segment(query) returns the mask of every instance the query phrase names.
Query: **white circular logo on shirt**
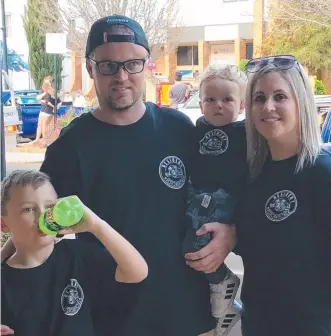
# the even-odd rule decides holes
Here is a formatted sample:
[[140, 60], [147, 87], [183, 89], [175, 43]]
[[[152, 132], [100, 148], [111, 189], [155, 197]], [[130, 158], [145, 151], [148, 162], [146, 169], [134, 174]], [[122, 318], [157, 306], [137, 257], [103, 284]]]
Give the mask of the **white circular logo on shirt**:
[[159, 175], [164, 184], [173, 189], [181, 189], [185, 185], [186, 179], [186, 174], [185, 167], [182, 161], [178, 157], [174, 156], [168, 156], [162, 160], [159, 166]]
[[265, 214], [268, 219], [274, 222], [279, 222], [284, 220], [296, 211], [298, 202], [296, 196], [292, 191], [288, 190], [284, 190], [275, 193], [268, 199], [265, 205]]
[[206, 133], [202, 139], [200, 141], [200, 151], [199, 149], [200, 154], [205, 155], [211, 155], [215, 156], [219, 155], [223, 153], [227, 150], [229, 144], [229, 140], [227, 134], [221, 130], [217, 129], [215, 129]]
[[70, 283], [63, 291], [61, 298], [61, 303], [62, 309], [65, 315], [72, 316], [76, 315], [80, 309], [83, 303], [84, 299], [84, 294], [82, 288], [76, 279], [70, 279]]

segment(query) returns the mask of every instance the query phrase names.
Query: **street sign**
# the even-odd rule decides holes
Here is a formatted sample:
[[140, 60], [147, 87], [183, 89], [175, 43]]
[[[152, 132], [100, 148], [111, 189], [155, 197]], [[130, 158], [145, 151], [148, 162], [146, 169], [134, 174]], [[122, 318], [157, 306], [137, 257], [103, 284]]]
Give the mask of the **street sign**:
[[46, 53], [51, 54], [63, 54], [67, 53], [67, 35], [63, 33], [46, 33]]

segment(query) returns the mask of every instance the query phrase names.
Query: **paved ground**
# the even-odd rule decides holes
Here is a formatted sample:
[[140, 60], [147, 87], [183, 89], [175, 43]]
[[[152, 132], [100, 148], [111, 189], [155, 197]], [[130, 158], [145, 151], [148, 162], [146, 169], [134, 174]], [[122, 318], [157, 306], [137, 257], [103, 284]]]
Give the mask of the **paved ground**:
[[[227, 261], [227, 265], [237, 274], [242, 278], [243, 269], [242, 262], [241, 258], [233, 254], [232, 254], [228, 257]], [[7, 164], [7, 175], [11, 172], [16, 169], [36, 169], [36, 170], [40, 168], [41, 163], [30, 163], [28, 164]], [[239, 322], [228, 336], [241, 336], [240, 326], [240, 322]], [[237, 298], [239, 299], [239, 294], [238, 292]]]

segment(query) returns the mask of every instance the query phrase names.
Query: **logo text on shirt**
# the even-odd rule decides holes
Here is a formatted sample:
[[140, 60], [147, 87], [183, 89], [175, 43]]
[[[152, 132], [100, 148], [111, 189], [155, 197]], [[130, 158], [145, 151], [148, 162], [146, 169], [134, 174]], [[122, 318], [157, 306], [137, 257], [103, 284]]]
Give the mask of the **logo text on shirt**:
[[297, 199], [295, 195], [292, 191], [288, 190], [282, 190], [284, 191], [279, 191], [273, 194], [267, 201], [265, 205], [265, 214], [268, 219], [274, 222], [279, 222], [284, 220], [296, 211], [297, 205], [298, 204]]
[[205, 155], [211, 155], [215, 156], [219, 155], [223, 153], [227, 150], [229, 144], [229, 140], [227, 134], [223, 131], [218, 129], [214, 129], [206, 133], [202, 139], [200, 141], [200, 151], [199, 149], [200, 154]]
[[63, 291], [61, 298], [61, 306], [63, 311], [65, 315], [73, 316], [77, 314], [81, 307], [83, 303], [84, 299], [84, 294], [82, 288], [76, 279], [70, 279], [70, 283]]
[[163, 183], [169, 187], [173, 189], [181, 189], [185, 185], [186, 179], [186, 174], [185, 167], [182, 161], [178, 157], [174, 156], [168, 156], [162, 160], [159, 166], [159, 175]]

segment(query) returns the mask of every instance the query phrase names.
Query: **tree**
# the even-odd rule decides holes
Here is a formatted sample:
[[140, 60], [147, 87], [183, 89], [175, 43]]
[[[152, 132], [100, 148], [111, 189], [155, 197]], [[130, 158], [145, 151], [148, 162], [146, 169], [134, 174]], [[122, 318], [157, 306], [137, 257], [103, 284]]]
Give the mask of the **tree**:
[[[269, 22], [269, 27], [263, 48], [265, 54], [292, 54], [311, 71], [315, 73], [318, 69], [331, 67], [331, 24], [328, 28], [323, 24], [316, 23], [315, 20], [319, 14], [312, 16], [310, 12], [306, 11], [301, 13], [301, 19], [291, 18], [284, 19], [280, 17], [284, 10], [284, 5], [286, 9], [289, 2], [285, 1], [278, 8], [270, 6], [269, 18], [271, 18]], [[301, 4], [301, 0], [288, 0], [292, 2], [293, 10], [294, 14]], [[299, 1], [295, 6], [294, 1]]]
[[298, 21], [304, 23], [310, 23], [328, 28], [331, 28], [331, 0], [270, 0], [270, 9], [272, 13], [270, 17], [274, 19], [278, 19], [290, 21]]
[[[55, 61], [56, 59], [58, 71], [56, 80], [57, 82], [57, 88], [61, 88], [62, 57], [51, 55], [46, 53], [46, 38], [47, 26], [45, 25], [47, 14], [40, 10], [44, 5], [42, 0], [28, 0], [23, 18], [24, 29], [26, 33], [29, 50], [29, 68], [36, 88], [40, 88], [45, 77], [51, 75], [54, 77], [55, 69]], [[55, 23], [58, 19], [54, 16], [56, 12], [52, 10], [53, 20], [52, 16], [47, 18], [50, 26], [52, 24], [54, 30]]]
[[[145, 30], [151, 49], [152, 56], [155, 58], [164, 52], [169, 53], [177, 49], [181, 32], [178, 19], [179, 5], [179, 0], [115, 0], [66, 0], [66, 6], [60, 5], [57, 0], [44, 1], [44, 5], [40, 7], [41, 11], [49, 13], [49, 7], [54, 8], [60, 13], [59, 18], [59, 24], [68, 37], [68, 48], [73, 51], [84, 54], [88, 33], [91, 26], [96, 20], [102, 17], [114, 14], [119, 14], [128, 16], [139, 22]], [[163, 47], [166, 42], [168, 47]], [[46, 26], [50, 24], [45, 21]], [[179, 29], [169, 29], [175, 27]]]
[[249, 61], [248, 59], [244, 59], [240, 60], [240, 61], [238, 66], [241, 71], [246, 72], [246, 66]]

